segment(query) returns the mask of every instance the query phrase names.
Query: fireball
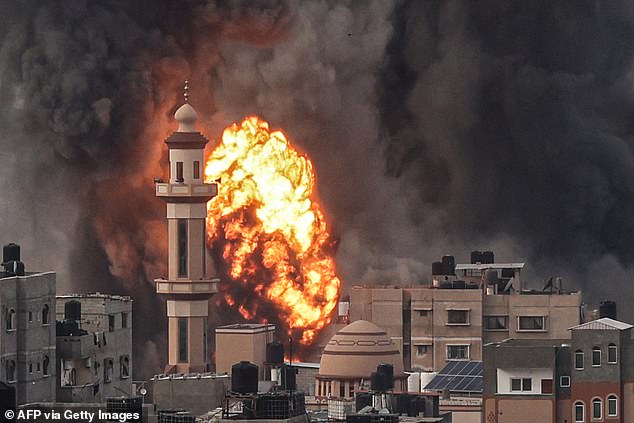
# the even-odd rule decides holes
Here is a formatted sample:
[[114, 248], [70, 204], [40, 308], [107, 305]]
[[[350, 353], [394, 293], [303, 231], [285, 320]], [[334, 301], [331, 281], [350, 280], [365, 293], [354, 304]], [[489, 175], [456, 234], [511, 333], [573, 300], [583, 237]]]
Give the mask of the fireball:
[[207, 204], [207, 229], [208, 243], [220, 249], [233, 288], [239, 288], [249, 293], [251, 300], [238, 303], [232, 294], [225, 293], [224, 299], [229, 306], [237, 306], [240, 313], [247, 320], [257, 319], [261, 308], [274, 310], [277, 317], [291, 330], [301, 332], [301, 343], [309, 345], [319, 330], [329, 323], [339, 295], [340, 285], [331, 251], [331, 238], [324, 215], [314, 196], [315, 177], [311, 160], [294, 149], [282, 132], [270, 130], [268, 123], [256, 117], [248, 117], [239, 124], [234, 124], [224, 131], [220, 142], [207, 159], [205, 170], [205, 182], [219, 181], [218, 195]]

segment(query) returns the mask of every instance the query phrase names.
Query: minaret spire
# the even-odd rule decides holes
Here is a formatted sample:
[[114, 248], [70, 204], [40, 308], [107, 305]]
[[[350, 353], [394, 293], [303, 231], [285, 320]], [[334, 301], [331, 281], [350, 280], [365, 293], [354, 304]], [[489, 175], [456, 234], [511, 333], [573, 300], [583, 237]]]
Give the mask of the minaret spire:
[[184, 82], [183, 92], [184, 100], [185, 103], [189, 103], [189, 81], [186, 79]]

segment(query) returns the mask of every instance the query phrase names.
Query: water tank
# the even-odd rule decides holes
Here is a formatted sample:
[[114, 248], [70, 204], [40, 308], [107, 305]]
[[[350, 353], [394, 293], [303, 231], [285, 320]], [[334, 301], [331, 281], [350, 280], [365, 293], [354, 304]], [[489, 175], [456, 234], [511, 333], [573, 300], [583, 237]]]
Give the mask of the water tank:
[[257, 393], [258, 389], [258, 366], [247, 361], [242, 361], [233, 365], [231, 371], [231, 391], [233, 392], [246, 394], [253, 393]]
[[432, 275], [442, 275], [443, 273], [443, 266], [442, 262], [438, 261], [432, 263]]
[[454, 256], [448, 255], [446, 255], [442, 257], [442, 266], [443, 274], [446, 275], [454, 275], [455, 273], [455, 260]]
[[482, 251], [481, 263], [484, 264], [493, 264], [494, 262], [494, 253], [491, 251], [484, 251], [483, 253]]
[[0, 410], [4, 416], [4, 411], [9, 410], [16, 411], [16, 396], [15, 387], [4, 383], [0, 381]]
[[269, 342], [266, 347], [266, 362], [269, 364], [282, 364], [284, 361], [284, 347], [282, 343], [278, 342]]
[[288, 366], [284, 366], [282, 372], [281, 385], [284, 389], [289, 391], [296, 390], [296, 383], [297, 367]]
[[478, 289], [479, 287], [479, 285], [475, 282], [470, 282], [466, 284], [466, 289]]
[[402, 393], [396, 396], [396, 413], [403, 415], [408, 415], [410, 411], [411, 401], [412, 397], [408, 394]]
[[355, 408], [357, 412], [367, 406], [371, 406], [372, 404], [372, 394], [371, 394], [367, 392], [356, 392], [355, 395]]
[[466, 289], [466, 282], [463, 280], [456, 280], [455, 282], [454, 280], [453, 287], [455, 289]]
[[6, 263], [10, 261], [20, 261], [20, 246], [14, 243], [10, 243], [3, 246], [3, 263]]
[[387, 374], [380, 372], [372, 372], [371, 377], [371, 390], [374, 391], [384, 392], [388, 390]]
[[64, 319], [71, 321], [81, 321], [81, 303], [76, 300], [70, 300], [65, 303], [64, 308]]
[[599, 309], [599, 318], [608, 318], [612, 319], [617, 320], [617, 305], [615, 301], [607, 300], [600, 302]]
[[387, 387], [388, 389], [392, 389], [394, 385], [394, 369], [392, 364], [388, 364], [382, 363], [377, 366], [377, 372], [386, 374]]
[[11, 275], [24, 276], [25, 274], [25, 267], [23, 262], [19, 261], [12, 260], [4, 263], [5, 268], [5, 272], [9, 273]]
[[472, 251], [470, 256], [471, 260], [471, 264], [475, 264], [483, 262], [482, 261], [482, 252], [480, 251]]

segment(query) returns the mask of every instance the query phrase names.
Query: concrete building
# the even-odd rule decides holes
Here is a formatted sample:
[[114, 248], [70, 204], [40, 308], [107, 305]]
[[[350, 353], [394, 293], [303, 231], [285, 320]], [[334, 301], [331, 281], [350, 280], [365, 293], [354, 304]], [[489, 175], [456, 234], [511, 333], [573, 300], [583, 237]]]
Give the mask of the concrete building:
[[607, 318], [598, 320], [571, 327], [571, 338], [554, 340], [538, 340], [516, 339], [486, 344], [484, 351], [484, 421], [500, 423], [544, 422], [563, 423], [610, 422], [634, 422], [634, 342], [632, 338], [631, 325]]
[[165, 298], [167, 303], [168, 329], [168, 363], [164, 372], [173, 373], [206, 372], [210, 370], [211, 357], [208, 348], [208, 300], [217, 290], [218, 279], [207, 277], [206, 266], [206, 229], [205, 225], [206, 211], [206, 203], [217, 194], [217, 184], [204, 183], [203, 167], [204, 163], [204, 148], [208, 141], [194, 126], [198, 114], [187, 102], [177, 110], [174, 116], [179, 125], [178, 130], [168, 137], [165, 141], [169, 149], [169, 183], [156, 182], [156, 196], [167, 202], [168, 238], [168, 272], [167, 279], [156, 279], [156, 292]]
[[57, 371], [59, 375], [57, 386], [57, 401], [72, 403], [104, 403], [108, 397], [132, 394], [132, 303], [131, 297], [97, 294], [77, 294], [57, 296], [56, 315], [58, 321], [57, 346]]
[[271, 376], [267, 374], [265, 366], [266, 356], [266, 348], [267, 344], [275, 340], [275, 326], [270, 324], [246, 323], [240, 323], [216, 327], [216, 371], [219, 375], [223, 373], [230, 374], [232, 365], [241, 361], [248, 361], [257, 365], [259, 372], [259, 380], [269, 380]]
[[207, 373], [201, 374], [184, 374], [156, 375], [151, 379], [152, 391], [152, 401], [159, 410], [169, 410], [180, 409], [189, 411], [197, 417], [222, 406], [225, 395], [230, 387], [230, 376]]
[[56, 276], [54, 272], [24, 272], [24, 266], [20, 260], [20, 251], [17, 245], [11, 244], [4, 247], [3, 262], [4, 271], [0, 271], [0, 381], [15, 388], [18, 405], [34, 402], [55, 401], [56, 360], [54, 311], [55, 303]]
[[394, 373], [394, 391], [405, 391], [407, 387], [407, 376], [404, 372], [402, 358], [393, 340], [389, 338], [385, 330], [370, 322], [362, 320], [358, 320], [346, 326], [334, 335], [324, 350], [321, 359], [319, 371], [315, 380], [315, 397], [353, 398], [355, 390], [368, 389], [372, 374], [380, 363], [392, 364]]
[[447, 270], [440, 270], [436, 267], [434, 273], [431, 285], [399, 286], [354, 286], [350, 292], [350, 319], [371, 321], [384, 327], [401, 352], [406, 370], [415, 369], [438, 371], [444, 367], [449, 360], [482, 360], [482, 343], [499, 341], [507, 338], [530, 339], [554, 339], [571, 337], [568, 328], [580, 323], [581, 297], [580, 292], [567, 292], [558, 287], [549, 292], [525, 289], [520, 275], [524, 263], [479, 263], [449, 265]]

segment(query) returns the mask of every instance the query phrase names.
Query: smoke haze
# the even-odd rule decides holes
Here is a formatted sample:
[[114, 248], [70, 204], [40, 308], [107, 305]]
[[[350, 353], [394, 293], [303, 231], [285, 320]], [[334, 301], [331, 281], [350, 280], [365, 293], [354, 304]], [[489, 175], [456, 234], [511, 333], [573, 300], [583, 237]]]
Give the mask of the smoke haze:
[[[634, 257], [633, 63], [634, 41], [634, 8], [629, 2], [365, 1], [244, 2], [56, 1], [24, 1], [18, 9], [8, 2], [0, 2], [0, 229], [3, 240], [21, 243], [27, 270], [58, 270], [58, 292], [99, 291], [133, 295], [135, 302], [135, 339], [136, 377], [153, 373], [164, 357], [163, 330], [164, 308], [149, 281], [165, 273], [164, 206], [153, 196], [152, 177], [163, 175], [165, 167], [164, 137], [176, 127], [170, 117], [177, 105], [183, 79], [191, 79], [193, 104], [204, 119], [200, 128], [211, 139], [217, 139], [225, 126], [255, 113], [286, 133], [293, 144], [309, 155], [315, 166], [320, 200], [338, 239], [337, 266], [345, 286], [360, 283], [414, 283], [427, 280], [431, 262], [448, 252], [465, 261], [471, 249], [493, 249], [500, 260], [527, 259], [534, 287], [553, 274], [562, 276], [567, 287], [583, 288], [588, 302], [631, 295]], [[632, 321], [634, 315], [620, 307], [619, 318]], [[142, 352], [153, 360], [138, 360]]]

